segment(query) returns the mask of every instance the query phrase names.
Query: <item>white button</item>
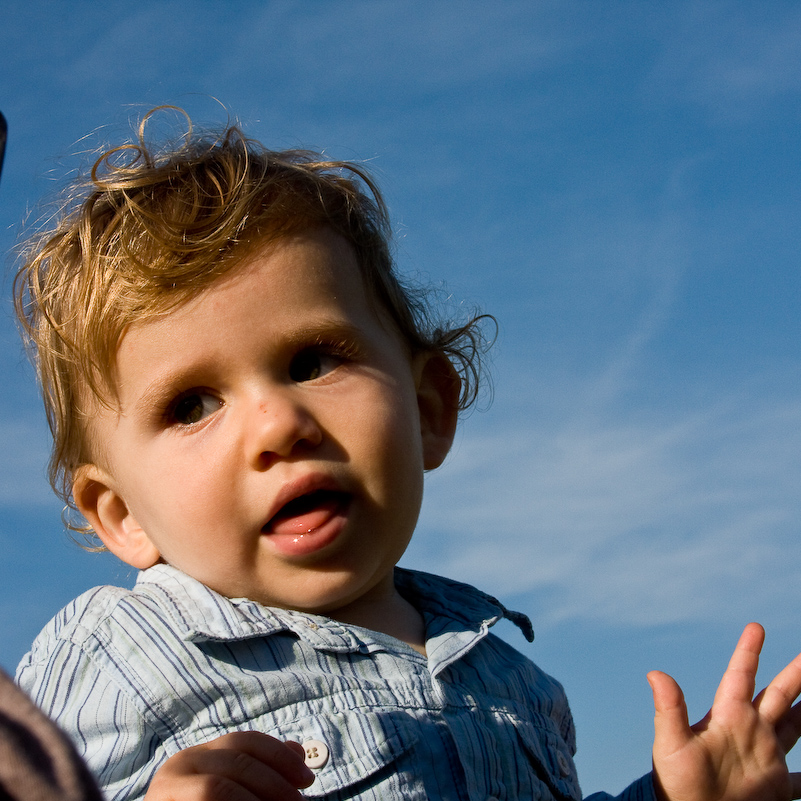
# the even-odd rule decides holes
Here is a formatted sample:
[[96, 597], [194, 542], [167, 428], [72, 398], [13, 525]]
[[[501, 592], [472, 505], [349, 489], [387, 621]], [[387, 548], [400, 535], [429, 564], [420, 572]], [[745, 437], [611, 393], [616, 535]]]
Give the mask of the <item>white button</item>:
[[557, 750], [557, 761], [558, 765], [563, 777], [567, 777], [571, 772], [570, 767], [570, 763], [568, 759], [563, 752]]
[[322, 742], [318, 740], [308, 740], [302, 744], [305, 754], [305, 765], [311, 769], [320, 769], [327, 763], [329, 756], [329, 751], [327, 746]]

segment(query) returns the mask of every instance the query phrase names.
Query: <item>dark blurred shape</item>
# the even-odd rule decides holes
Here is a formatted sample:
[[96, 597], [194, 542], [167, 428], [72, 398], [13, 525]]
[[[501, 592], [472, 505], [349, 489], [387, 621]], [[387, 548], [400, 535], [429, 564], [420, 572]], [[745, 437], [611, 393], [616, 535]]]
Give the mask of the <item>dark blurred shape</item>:
[[86, 767], [67, 738], [30, 700], [12, 681], [9, 677], [0, 671], [0, 801], [103, 801], [100, 792]]
[[7, 135], [7, 123], [5, 118], [0, 111], [0, 177], [2, 174], [2, 168], [5, 150]]

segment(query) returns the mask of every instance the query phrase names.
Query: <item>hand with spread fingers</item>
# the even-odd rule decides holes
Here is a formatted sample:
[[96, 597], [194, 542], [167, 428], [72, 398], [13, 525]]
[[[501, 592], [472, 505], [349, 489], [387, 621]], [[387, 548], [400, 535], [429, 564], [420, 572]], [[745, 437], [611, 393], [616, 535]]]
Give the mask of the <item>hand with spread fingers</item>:
[[653, 752], [653, 773], [657, 796], [662, 801], [784, 801], [801, 798], [801, 774], [788, 773], [785, 757], [801, 733], [801, 704], [793, 705], [801, 690], [801, 654], [780, 672], [763, 691], [754, 697], [756, 674], [765, 632], [760, 625], [752, 623], [745, 627], [717, 691], [712, 708], [702, 720], [690, 727], [682, 690], [671, 677], [656, 670], [647, 675], [653, 692], [655, 711], [655, 736]]

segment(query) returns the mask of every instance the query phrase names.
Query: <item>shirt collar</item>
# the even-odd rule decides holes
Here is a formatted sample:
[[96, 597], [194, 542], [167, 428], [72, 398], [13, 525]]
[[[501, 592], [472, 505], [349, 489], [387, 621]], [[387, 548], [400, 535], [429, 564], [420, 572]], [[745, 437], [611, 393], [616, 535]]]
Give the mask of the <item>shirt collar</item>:
[[[338, 652], [350, 652], [369, 649], [359, 635], [363, 630], [352, 628], [324, 616], [264, 606], [248, 599], [228, 599], [172, 566], [160, 564], [139, 573], [136, 590], [158, 597], [158, 602], [170, 616], [181, 638], [191, 642], [240, 640], [271, 635], [286, 631], [293, 633], [316, 649]], [[506, 609], [498, 600], [469, 585], [426, 573], [396, 568], [396, 581], [399, 591], [422, 612], [426, 621], [429, 664], [439, 670], [456, 659], [486, 634], [491, 626], [504, 617], [517, 625], [530, 642], [533, 638], [533, 629], [527, 616]]]
[[137, 590], [157, 597], [157, 602], [168, 614], [182, 639], [197, 643], [205, 641], [232, 641], [273, 635], [289, 630], [316, 648], [334, 651], [353, 651], [360, 647], [358, 640], [345, 626], [327, 618], [306, 613], [264, 606], [254, 601], [243, 598], [229, 599], [210, 589], [200, 582], [169, 565], [160, 564], [139, 573], [137, 580]]
[[504, 617], [518, 626], [528, 641], [534, 640], [533, 626], [527, 616], [507, 609], [495, 598], [469, 585], [431, 574], [396, 568], [396, 584], [400, 592], [423, 613], [426, 624], [426, 648], [431, 675], [436, 676], [469, 651], [488, 634], [491, 627]]
[[507, 609], [500, 601], [470, 585], [437, 575], [400, 568], [395, 568], [396, 586], [406, 598], [417, 607], [442, 620], [450, 619], [469, 627], [484, 624], [490, 627], [501, 619], [508, 619], [519, 628], [528, 641], [533, 641], [534, 633], [530, 619], [524, 614]]

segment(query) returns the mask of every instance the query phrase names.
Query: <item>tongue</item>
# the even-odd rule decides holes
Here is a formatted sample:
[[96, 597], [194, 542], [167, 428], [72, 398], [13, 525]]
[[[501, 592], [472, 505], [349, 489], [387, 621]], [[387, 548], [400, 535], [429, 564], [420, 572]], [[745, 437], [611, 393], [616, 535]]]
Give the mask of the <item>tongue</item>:
[[313, 506], [307, 502], [293, 502], [278, 513], [271, 522], [269, 529], [270, 533], [281, 535], [295, 535], [311, 533], [327, 522], [336, 512], [339, 507], [339, 499], [334, 497], [316, 498]]

